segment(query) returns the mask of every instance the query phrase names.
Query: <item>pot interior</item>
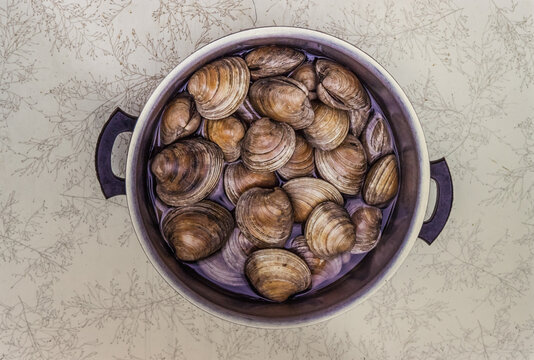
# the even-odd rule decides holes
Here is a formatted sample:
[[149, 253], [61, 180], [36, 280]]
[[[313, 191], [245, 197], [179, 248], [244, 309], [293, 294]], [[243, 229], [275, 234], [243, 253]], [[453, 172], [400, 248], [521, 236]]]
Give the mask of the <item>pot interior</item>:
[[[149, 258], [165, 279], [178, 291], [195, 304], [214, 315], [236, 322], [258, 326], [290, 326], [318, 321], [347, 308], [361, 300], [393, 273], [415, 240], [421, 225], [428, 189], [428, 163], [424, 141], [419, 123], [410, 105], [396, 83], [384, 72], [375, 67], [375, 62], [359, 50], [337, 39], [318, 32], [300, 29], [279, 27], [244, 31], [219, 40], [197, 51], [181, 63], [161, 84], [148, 102], [139, 118], [131, 143], [127, 172], [127, 192], [132, 219], [138, 236]], [[278, 304], [249, 299], [233, 294], [206, 280], [176, 260], [163, 239], [147, 192], [147, 166], [149, 150], [160, 113], [164, 106], [197, 68], [223, 55], [258, 46], [272, 44], [285, 45], [301, 48], [311, 53], [327, 56], [354, 71], [374, 97], [383, 111], [390, 124], [397, 148], [400, 164], [400, 189], [395, 207], [378, 245], [352, 270], [342, 278], [328, 286], [305, 297], [298, 297], [285, 303]]]

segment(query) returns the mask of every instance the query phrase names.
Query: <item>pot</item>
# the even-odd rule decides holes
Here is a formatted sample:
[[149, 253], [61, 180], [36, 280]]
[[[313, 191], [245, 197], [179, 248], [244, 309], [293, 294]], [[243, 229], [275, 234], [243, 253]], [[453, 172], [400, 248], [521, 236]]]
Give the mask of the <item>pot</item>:
[[[201, 48], [182, 61], [161, 83], [152, 94], [137, 119], [117, 109], [104, 126], [97, 143], [96, 156], [97, 175], [105, 198], [126, 194], [133, 226], [146, 255], [163, 278], [179, 293], [193, 304], [213, 315], [237, 323], [261, 327], [285, 327], [305, 325], [328, 319], [358, 305], [389, 280], [406, 258], [418, 237], [430, 244], [435, 240], [445, 225], [451, 210], [453, 197], [451, 175], [444, 159], [429, 162], [424, 135], [416, 114], [406, 95], [388, 72], [371, 57], [349, 43], [321, 32], [291, 27], [267, 27], [247, 30], [226, 36]], [[197, 68], [228, 53], [268, 44], [274, 44], [298, 47], [313, 53], [322, 54], [344, 65], [356, 73], [377, 101], [388, 119], [394, 119], [390, 124], [398, 150], [401, 183], [396, 204], [381, 240], [375, 249], [366, 255], [359, 265], [342, 278], [318, 292], [283, 303], [270, 303], [241, 297], [228, 292], [202, 278], [177, 260], [162, 238], [148, 193], [147, 176], [149, 151], [156, 125], [163, 107]], [[121, 132], [133, 132], [128, 153], [125, 179], [118, 178], [111, 170], [111, 152], [115, 139]], [[423, 221], [428, 202], [431, 177], [435, 180], [438, 192], [434, 212], [428, 220]]]

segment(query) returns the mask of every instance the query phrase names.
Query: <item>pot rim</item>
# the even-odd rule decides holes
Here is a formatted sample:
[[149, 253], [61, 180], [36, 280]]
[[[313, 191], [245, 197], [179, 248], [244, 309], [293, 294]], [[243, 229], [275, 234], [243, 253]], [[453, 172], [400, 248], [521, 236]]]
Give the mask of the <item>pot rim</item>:
[[[411, 103], [397, 82], [376, 60], [355, 46], [334, 36], [319, 31], [296, 27], [282, 26], [269, 26], [242, 30], [222, 37], [193, 52], [177, 65], [162, 81], [152, 93], [139, 116], [131, 138], [127, 157], [125, 183], [128, 208], [136, 235], [145, 253], [154, 267], [170, 286], [193, 305], [216, 317], [238, 324], [261, 328], [289, 328], [315, 324], [340, 315], [355, 307], [371, 296], [393, 276], [407, 257], [417, 238], [423, 223], [428, 200], [430, 183], [430, 168], [426, 143], [421, 125]], [[220, 47], [261, 38], [279, 38], [279, 37], [304, 39], [311, 42], [324, 43], [356, 59], [389, 86], [388, 90], [396, 97], [407, 113], [415, 141], [420, 176], [417, 185], [418, 191], [415, 209], [405, 239], [398, 252], [384, 268], [381, 273], [362, 289], [360, 296], [343, 301], [319, 314], [315, 313], [297, 320], [251, 319], [237, 314], [210, 302], [193, 292], [176, 280], [172, 273], [158, 261], [158, 255], [147, 240], [148, 236], [142, 222], [142, 217], [139, 210], [140, 200], [134, 196], [137, 185], [135, 179], [136, 165], [139, 157], [137, 145], [147, 128], [150, 117], [161, 95], [173, 88], [174, 81], [184, 70], [195, 66], [207, 55], [215, 51]]]

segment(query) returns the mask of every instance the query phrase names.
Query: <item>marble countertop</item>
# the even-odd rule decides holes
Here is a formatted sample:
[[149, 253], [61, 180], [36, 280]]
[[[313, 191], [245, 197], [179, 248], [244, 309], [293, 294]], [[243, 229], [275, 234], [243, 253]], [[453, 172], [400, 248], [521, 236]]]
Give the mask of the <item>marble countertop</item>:
[[[80, 1], [64, 0], [0, 0], [0, 280], [0, 359], [379, 359], [534, 359], [534, 2], [530, 0], [461, 0], [359, 1], [159, 0], [151, 2], [136, 0]], [[264, 25], [294, 25], [328, 32], [355, 44], [381, 62], [406, 91], [422, 122], [431, 159], [446, 157], [454, 179], [455, 201], [449, 223], [432, 247], [419, 240], [396, 275], [370, 299], [343, 316], [313, 326], [284, 330], [261, 330], [235, 325], [205, 314], [175, 293], [152, 268], [134, 234], [124, 196], [103, 199], [94, 171], [94, 149], [101, 127], [116, 106], [137, 115], [151, 92], [169, 71], [197, 48], [230, 32]], [[123, 136], [116, 145], [113, 162], [117, 172], [124, 173], [128, 136]]]

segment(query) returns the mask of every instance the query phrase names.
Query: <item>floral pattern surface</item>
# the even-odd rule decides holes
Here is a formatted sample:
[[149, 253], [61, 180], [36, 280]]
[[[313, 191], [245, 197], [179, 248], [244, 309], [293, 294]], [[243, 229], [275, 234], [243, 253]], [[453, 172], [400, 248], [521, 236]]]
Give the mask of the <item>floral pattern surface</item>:
[[[303, 0], [98, 0], [0, 0], [0, 282], [0, 359], [301, 359], [534, 359], [534, 0], [382, 0], [343, 1]], [[94, 148], [102, 125], [116, 106], [137, 115], [154, 88], [187, 55], [213, 40], [241, 29], [269, 25], [292, 25], [325, 31], [353, 43], [382, 63], [406, 91], [422, 122], [431, 159], [446, 157], [454, 178], [455, 202], [449, 223], [432, 247], [419, 240], [397, 274], [370, 299], [343, 316], [312, 326], [283, 330], [253, 329], [219, 320], [191, 305], [162, 280], [145, 256], [135, 236], [124, 197], [103, 199], [94, 171]], [[122, 136], [116, 143], [112, 162], [118, 174], [124, 173], [128, 136]]]

